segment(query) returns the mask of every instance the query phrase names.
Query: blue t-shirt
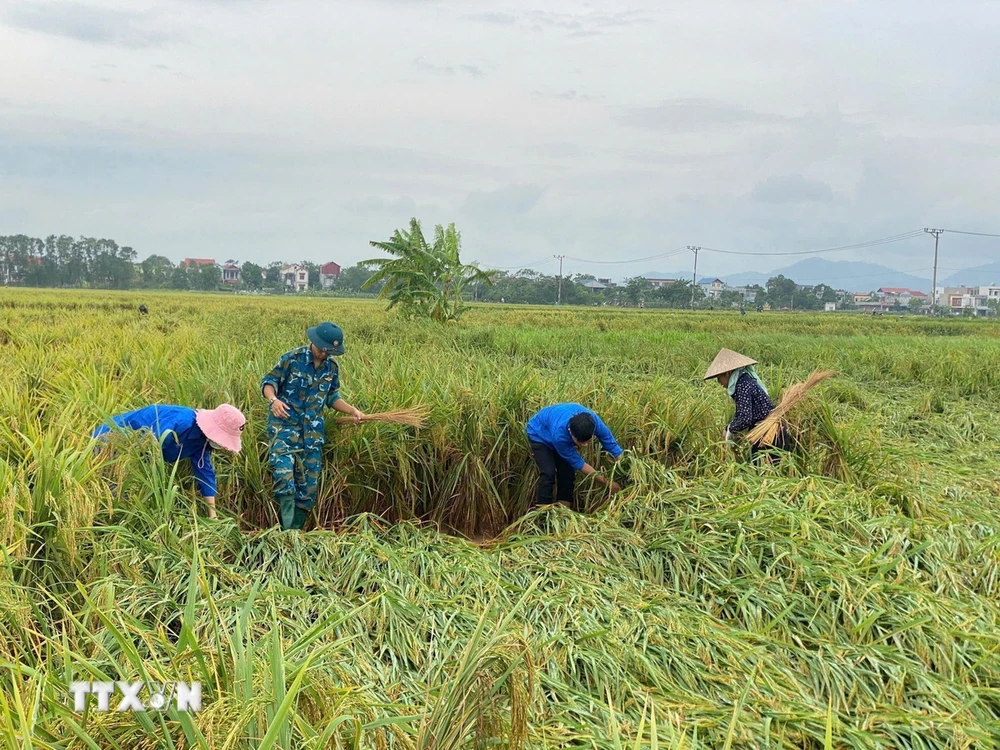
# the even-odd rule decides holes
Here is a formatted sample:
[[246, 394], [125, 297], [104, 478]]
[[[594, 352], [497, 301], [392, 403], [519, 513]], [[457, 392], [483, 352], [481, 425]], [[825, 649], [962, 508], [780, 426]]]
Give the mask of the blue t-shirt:
[[[114, 424], [121, 428], [150, 431], [160, 443], [164, 460], [173, 463], [183, 459], [188, 459], [201, 494], [206, 497], [215, 496], [217, 491], [216, 477], [211, 460], [211, 448], [206, 437], [197, 424], [195, 410], [187, 407], [171, 405], [153, 405], [113, 417]], [[102, 424], [93, 433], [94, 438], [110, 433], [111, 427]]]
[[530, 441], [541, 443], [554, 450], [576, 470], [582, 469], [586, 462], [580, 454], [569, 430], [569, 422], [575, 416], [581, 413], [589, 413], [594, 419], [596, 424], [595, 435], [603, 448], [616, 458], [623, 452], [608, 428], [596, 413], [580, 404], [572, 403], [550, 405], [542, 409], [527, 423], [527, 435]]

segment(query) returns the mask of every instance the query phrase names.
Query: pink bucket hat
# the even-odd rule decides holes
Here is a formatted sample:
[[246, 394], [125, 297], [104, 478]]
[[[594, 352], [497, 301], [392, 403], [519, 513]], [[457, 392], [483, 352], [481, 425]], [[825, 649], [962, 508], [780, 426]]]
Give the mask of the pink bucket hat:
[[241, 451], [241, 433], [246, 423], [246, 417], [235, 407], [228, 404], [222, 404], [216, 408], [209, 410], [196, 410], [196, 423], [208, 439], [235, 453]]

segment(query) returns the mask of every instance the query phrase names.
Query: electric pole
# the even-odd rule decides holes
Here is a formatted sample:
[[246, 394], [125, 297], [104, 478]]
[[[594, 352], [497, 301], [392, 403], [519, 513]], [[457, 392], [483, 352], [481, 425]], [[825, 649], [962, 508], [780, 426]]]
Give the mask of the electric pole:
[[561, 291], [563, 272], [563, 261], [565, 257], [564, 255], [554, 255], [553, 257], [559, 260], [559, 273], [558, 282], [557, 301], [557, 305], [561, 305]]
[[945, 231], [941, 229], [923, 228], [925, 233], [931, 234], [935, 237], [934, 258], [933, 278], [932, 282], [931, 305], [931, 315], [935, 315], [937, 311], [936, 286], [936, 280], [938, 260], [938, 249], [939, 237]]
[[697, 285], [697, 265], [698, 253], [702, 247], [693, 246], [689, 246], [686, 248], [694, 252], [694, 262], [691, 297], [691, 309], [694, 310], [695, 298], [695, 289]]

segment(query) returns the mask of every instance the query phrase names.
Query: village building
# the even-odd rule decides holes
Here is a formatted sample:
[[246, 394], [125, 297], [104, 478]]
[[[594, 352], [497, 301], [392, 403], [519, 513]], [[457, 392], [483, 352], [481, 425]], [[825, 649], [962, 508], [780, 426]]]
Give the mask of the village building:
[[195, 258], [184, 258], [179, 265], [183, 268], [188, 269], [186, 268], [196, 267], [213, 266], [217, 265], [215, 259]]
[[282, 267], [281, 273], [282, 283], [283, 287], [287, 290], [295, 292], [300, 292], [307, 291], [309, 287], [309, 276], [307, 268], [299, 264], [290, 264]]
[[239, 265], [234, 260], [228, 260], [222, 267], [222, 282], [225, 284], [238, 284], [240, 280], [241, 274]]
[[341, 266], [334, 262], [328, 262], [321, 267], [320, 272], [320, 285], [322, 289], [328, 289], [332, 288], [339, 277], [341, 273]]

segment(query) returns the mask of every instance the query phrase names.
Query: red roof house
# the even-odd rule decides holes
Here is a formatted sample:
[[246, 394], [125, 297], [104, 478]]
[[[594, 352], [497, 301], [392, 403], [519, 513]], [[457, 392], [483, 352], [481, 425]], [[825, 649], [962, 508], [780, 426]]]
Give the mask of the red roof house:
[[185, 258], [180, 264], [181, 267], [187, 268], [193, 266], [201, 267], [204, 266], [212, 266], [216, 265], [215, 259], [189, 258]]
[[341, 272], [341, 268], [340, 265], [334, 262], [329, 262], [321, 266], [320, 271], [320, 283], [323, 288], [328, 288], [332, 287], [334, 280], [338, 278]]

